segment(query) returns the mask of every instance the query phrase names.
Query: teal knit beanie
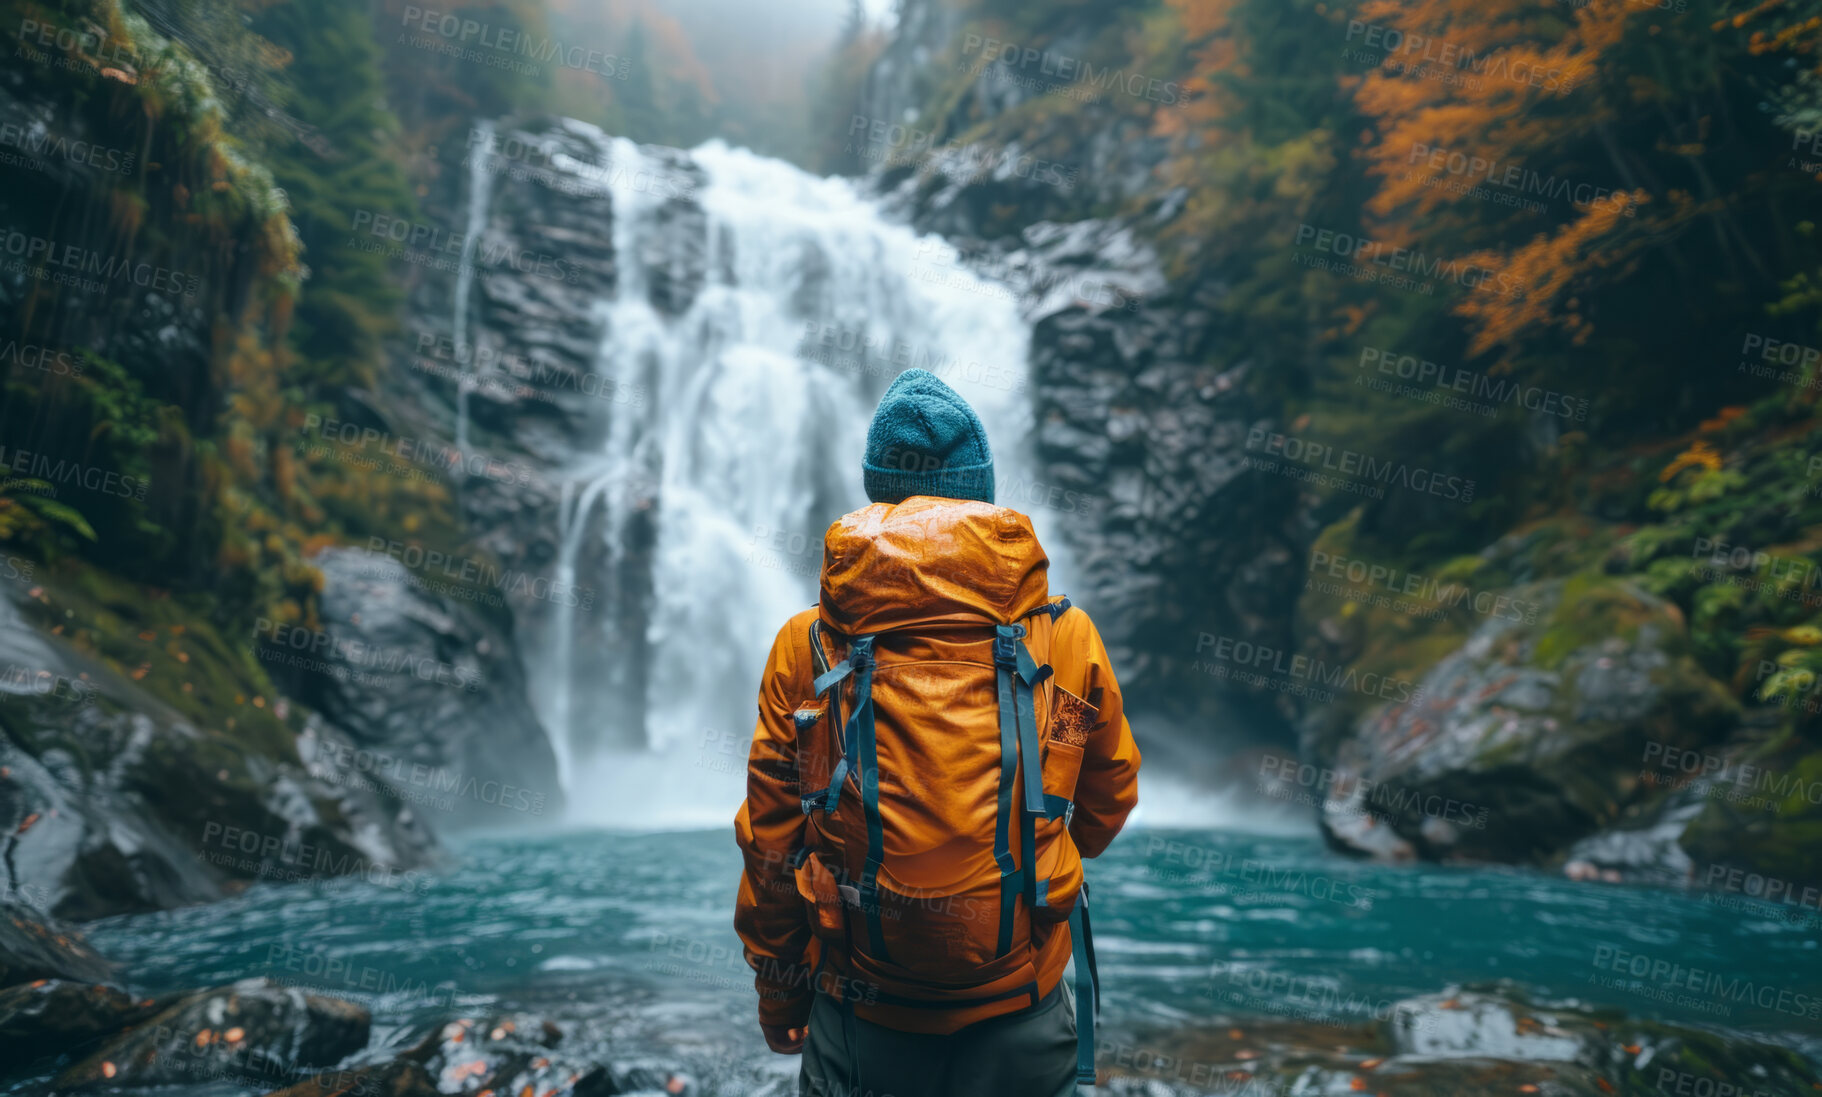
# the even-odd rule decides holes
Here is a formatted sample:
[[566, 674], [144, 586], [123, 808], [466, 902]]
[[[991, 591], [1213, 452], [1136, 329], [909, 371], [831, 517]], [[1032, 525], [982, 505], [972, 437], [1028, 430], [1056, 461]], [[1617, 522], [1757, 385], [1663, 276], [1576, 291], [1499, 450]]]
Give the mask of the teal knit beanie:
[[883, 396], [869, 427], [863, 465], [865, 491], [872, 502], [899, 503], [913, 494], [994, 502], [994, 476], [991, 452], [983, 425], [967, 402], [933, 373], [916, 368], [900, 373]]

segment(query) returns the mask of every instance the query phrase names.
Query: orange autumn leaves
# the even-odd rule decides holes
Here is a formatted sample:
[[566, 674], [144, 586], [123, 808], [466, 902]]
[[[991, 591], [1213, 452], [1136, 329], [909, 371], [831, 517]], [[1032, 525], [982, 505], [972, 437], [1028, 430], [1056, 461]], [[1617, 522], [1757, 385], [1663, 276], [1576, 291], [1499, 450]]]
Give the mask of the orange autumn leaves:
[[[1376, 186], [1365, 208], [1379, 237], [1448, 254], [1490, 274], [1502, 293], [1469, 293], [1453, 310], [1468, 323], [1471, 354], [1508, 346], [1527, 333], [1555, 329], [1579, 345], [1592, 334], [1576, 290], [1595, 273], [1629, 261], [1646, 239], [1636, 215], [1653, 197], [1641, 188], [1628, 188], [1619, 164], [1582, 168], [1583, 174], [1616, 176], [1612, 179], [1568, 179], [1557, 154], [1567, 146], [1599, 147], [1620, 108], [1608, 98], [1602, 72], [1630, 30], [1653, 9], [1614, 0], [1598, 0], [1579, 7], [1541, 6], [1528, 0], [1368, 0], [1349, 34], [1363, 38], [1375, 33], [1386, 47], [1382, 62], [1363, 77], [1354, 99], [1372, 126], [1361, 151]], [[1518, 204], [1529, 195], [1552, 216], [1525, 223], [1538, 207]], [[1560, 179], [1570, 201], [1546, 201]], [[1461, 242], [1489, 237], [1468, 254], [1459, 254]], [[1516, 210], [1507, 216], [1487, 207], [1490, 200]]]

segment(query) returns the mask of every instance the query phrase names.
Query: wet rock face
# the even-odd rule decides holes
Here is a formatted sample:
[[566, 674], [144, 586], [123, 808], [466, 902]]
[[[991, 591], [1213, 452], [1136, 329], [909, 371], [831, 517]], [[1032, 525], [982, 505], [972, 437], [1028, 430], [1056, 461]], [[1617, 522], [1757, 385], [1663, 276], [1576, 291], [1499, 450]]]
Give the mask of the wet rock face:
[[1508, 1093], [1582, 1097], [1656, 1093], [1800, 1094], [1819, 1084], [1814, 1067], [1789, 1048], [1572, 1005], [1559, 1008], [1536, 1005], [1496, 984], [1396, 1000], [1373, 1022], [1348, 1024], [1306, 1020], [1217, 1017], [1206, 1026], [1167, 1032], [1132, 1043], [1113, 1038], [1114, 1056], [1102, 1056], [1100, 1090], [1129, 1097], [1202, 1097], [1208, 1093], [1321, 1095], [1365, 1092], [1397, 1097]]
[[1534, 621], [1490, 619], [1424, 676], [1413, 699], [1377, 710], [1355, 726], [1318, 770], [1326, 784], [1320, 822], [1328, 841], [1339, 848], [1385, 857], [1465, 858], [1504, 861], [1545, 861], [1620, 820], [1656, 794], [1644, 775], [1649, 744], [1685, 749], [1716, 740], [1738, 716], [1732, 699], [1691, 658], [1684, 622], [1674, 607], [1620, 580], [1588, 577], [1519, 587], [1514, 594], [1541, 607]]
[[[7, 895], [43, 912], [80, 920], [223, 898], [257, 879], [299, 878], [343, 872], [414, 873], [434, 859], [434, 841], [409, 806], [363, 787], [321, 780], [308, 773], [291, 740], [256, 743], [217, 728], [200, 728], [135, 684], [39, 630], [10, 602], [0, 597], [0, 665], [32, 668], [35, 679], [55, 688], [0, 689], [0, 851]], [[349, 741], [334, 728], [318, 725], [315, 735], [346, 747]]]
[[314, 662], [289, 674], [293, 692], [349, 737], [351, 751], [328, 739], [314, 739], [307, 749], [317, 777], [355, 787], [371, 787], [412, 806], [432, 823], [473, 821], [502, 825], [533, 821], [560, 812], [561, 800], [553, 752], [527, 697], [525, 680], [501, 615], [436, 591], [442, 571], [410, 568], [389, 554], [355, 549], [331, 549], [314, 560], [324, 576], [320, 634], [310, 634], [314, 650], [294, 653]]
[[151, 1016], [158, 1006], [150, 1001], [139, 1002], [120, 990], [99, 984], [41, 979], [0, 989], [0, 1059], [22, 1064], [65, 1053], [101, 1035], [136, 1024]]
[[335, 1094], [354, 1093], [399, 1097], [425, 1097], [440, 1093], [558, 1094], [564, 1097], [609, 1097], [657, 1094], [691, 1097], [700, 1091], [692, 1078], [662, 1063], [632, 1059], [602, 1059], [583, 1048], [569, 1046], [562, 1028], [546, 1019], [518, 1015], [454, 1020], [443, 1025], [395, 1059], [383, 1063], [343, 1068], [279, 1091], [273, 1097], [330, 1097]]
[[0, 901], [0, 987], [42, 980], [69, 980], [99, 982], [110, 977], [110, 965], [89, 947], [79, 933], [48, 918], [33, 908], [9, 901]]
[[[1139, 120], [1106, 95], [1049, 119], [1008, 112], [1053, 90], [998, 62], [960, 31], [965, 12], [932, 0], [907, 0], [892, 41], [869, 75], [862, 111], [868, 119], [950, 133], [998, 133], [1004, 117], [1018, 140], [883, 151], [873, 182], [919, 230], [942, 233], [983, 277], [1008, 288], [1033, 326], [1028, 365], [1040, 475], [998, 501], [1023, 511], [1051, 510], [1076, 564], [1072, 598], [1095, 618], [1118, 671], [1129, 711], [1147, 720], [1150, 743], [1175, 764], [1205, 768], [1190, 778], [1225, 784], [1210, 745], [1289, 741], [1292, 709], [1282, 694], [1240, 681], [1234, 668], [1208, 662], [1205, 650], [1219, 638], [1283, 652], [1290, 649], [1300, 555], [1311, 536], [1294, 481], [1252, 470], [1245, 463], [1248, 432], [1276, 423], [1276, 405], [1257, 394], [1250, 365], [1218, 327], [1218, 286], [1191, 300], [1174, 296], [1147, 238], [1176, 213], [1181, 196], [1156, 197], [1154, 172], [1166, 148]], [[1043, 29], [1041, 45], [1059, 55], [1090, 56], [1099, 27], [1084, 13]], [[971, 74], [966, 90], [948, 102], [946, 120], [917, 115], [958, 68]], [[1107, 208], [1142, 211], [1117, 218], [1087, 216]]]
[[1211, 654], [1243, 641], [1257, 649], [1288, 650], [1301, 540], [1307, 536], [1290, 483], [1247, 466], [1248, 431], [1270, 422], [1271, 408], [1249, 393], [1247, 364], [1221, 369], [1207, 310], [1151, 303], [1164, 284], [1154, 257], [1125, 225], [1085, 223], [1033, 226], [1017, 259], [1029, 269], [1034, 327], [1030, 356], [1038, 458], [1054, 490], [1004, 501], [1013, 507], [1059, 506], [1062, 532], [1076, 561], [1077, 589], [1068, 592], [1098, 620], [1132, 711], [1163, 714], [1201, 739], [1270, 730], [1284, 715], [1258, 690], [1242, 683]]
[[367, 1045], [370, 1019], [364, 1007], [343, 1000], [276, 986], [262, 980], [248, 980], [231, 986], [187, 996], [146, 1020], [111, 1037], [96, 1050], [57, 1077], [58, 1089], [83, 1089], [91, 1087], [181, 1085], [220, 1081], [269, 1089], [289, 1081], [304, 1069], [331, 1066]]
[[[627, 703], [599, 716], [610, 740], [643, 742], [641, 645], [615, 651], [603, 634], [643, 636], [650, 593], [650, 523], [642, 517], [615, 559], [598, 525], [599, 507], [575, 530], [559, 472], [598, 450], [617, 417], [651, 415], [656, 391], [653, 378], [613, 380], [598, 361], [610, 340], [632, 340], [638, 333], [612, 331], [607, 303], [625, 279], [636, 279], [654, 308], [673, 317], [688, 309], [706, 281], [709, 249], [706, 214], [697, 198], [705, 176], [684, 151], [645, 146], [629, 158], [628, 146], [581, 122], [501, 121], [491, 144], [477, 137], [465, 151], [467, 159], [445, 162], [425, 202], [426, 215], [442, 225], [466, 226], [478, 182], [486, 202], [480, 241], [483, 256], [560, 257], [561, 269], [529, 262], [478, 262], [461, 341], [453, 329], [458, 277], [450, 271], [419, 270], [408, 304], [413, 341], [396, 353], [386, 405], [399, 417], [393, 432], [443, 440], [456, 437], [457, 386], [467, 377], [470, 450], [502, 463], [511, 474], [458, 477], [455, 492], [473, 544], [505, 568], [544, 583], [555, 581], [566, 536], [576, 545], [574, 584], [560, 596], [506, 597], [512, 623], [504, 632], [514, 651], [548, 648], [560, 628], [574, 635], [573, 680], [615, 683]], [[645, 516], [654, 485], [630, 479], [616, 491]], [[612, 629], [602, 627], [607, 605], [615, 607]], [[472, 159], [479, 154], [486, 167], [477, 180]], [[536, 690], [540, 667], [525, 667]]]
[[689, 1077], [661, 1064], [632, 1061], [600, 1062], [578, 1048], [565, 1047], [563, 1031], [551, 1021], [525, 1016], [506, 1016], [483, 1019], [464, 1019], [445, 1024], [413, 1052], [442, 1091], [488, 1089], [503, 1093], [555, 1091], [589, 1097], [642, 1093], [693, 1094], [697, 1088]]

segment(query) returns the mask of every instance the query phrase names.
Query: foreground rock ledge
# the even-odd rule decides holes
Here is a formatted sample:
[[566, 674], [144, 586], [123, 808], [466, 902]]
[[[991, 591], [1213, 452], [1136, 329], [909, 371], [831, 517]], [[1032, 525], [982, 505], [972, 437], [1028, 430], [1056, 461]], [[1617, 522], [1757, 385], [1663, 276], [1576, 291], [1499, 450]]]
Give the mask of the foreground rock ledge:
[[1382, 1020], [1339, 1024], [1314, 1019], [1241, 1017], [1131, 1040], [1113, 1034], [1101, 1043], [1102, 1091], [1135, 1097], [1309, 1097], [1369, 1092], [1389, 1097], [1461, 1097], [1484, 1094], [1537, 1094], [1543, 1097], [1611, 1097], [1615, 1094], [1685, 1094], [1798, 1097], [1822, 1091], [1822, 1076], [1798, 1054], [1787, 1048], [1576, 1006], [1547, 1007], [1532, 1004], [1508, 989], [1493, 988], [1414, 997], [1397, 1002]]

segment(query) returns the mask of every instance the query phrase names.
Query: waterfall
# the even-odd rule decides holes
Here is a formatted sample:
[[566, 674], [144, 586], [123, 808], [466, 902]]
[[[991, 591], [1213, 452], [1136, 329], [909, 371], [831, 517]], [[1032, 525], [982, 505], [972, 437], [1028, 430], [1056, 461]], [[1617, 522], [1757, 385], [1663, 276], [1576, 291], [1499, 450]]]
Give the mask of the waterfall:
[[479, 243], [487, 222], [493, 181], [494, 124], [490, 119], [477, 123], [477, 139], [472, 141], [468, 157], [468, 213], [454, 295], [451, 337], [454, 343], [456, 361], [464, 373], [457, 385], [455, 443], [458, 452], [467, 454], [469, 446], [468, 394], [479, 384], [468, 372], [474, 361], [473, 344], [469, 337], [468, 317]]
[[[884, 218], [873, 198], [847, 180], [817, 178], [780, 161], [712, 141], [688, 153], [702, 183], [679, 195], [677, 154], [602, 136], [618, 279], [612, 298], [600, 303], [604, 333], [595, 367], [602, 380], [643, 394], [637, 405], [613, 408], [599, 450], [580, 456], [565, 478], [557, 578], [607, 592], [591, 611], [567, 607], [552, 615], [542, 649], [529, 653], [539, 704], [560, 760], [572, 815], [582, 821], [627, 825], [725, 825], [742, 794], [757, 688], [769, 645], [786, 618], [815, 602], [823, 531], [838, 516], [865, 504], [859, 464], [867, 425], [880, 392], [905, 368], [921, 366], [939, 374], [974, 405], [987, 427], [1002, 485], [1022, 478], [1031, 418], [1025, 371], [1029, 331], [1012, 293], [965, 270], [951, 245]], [[1032, 515], [1055, 562], [1059, 541], [1042, 513]]]

